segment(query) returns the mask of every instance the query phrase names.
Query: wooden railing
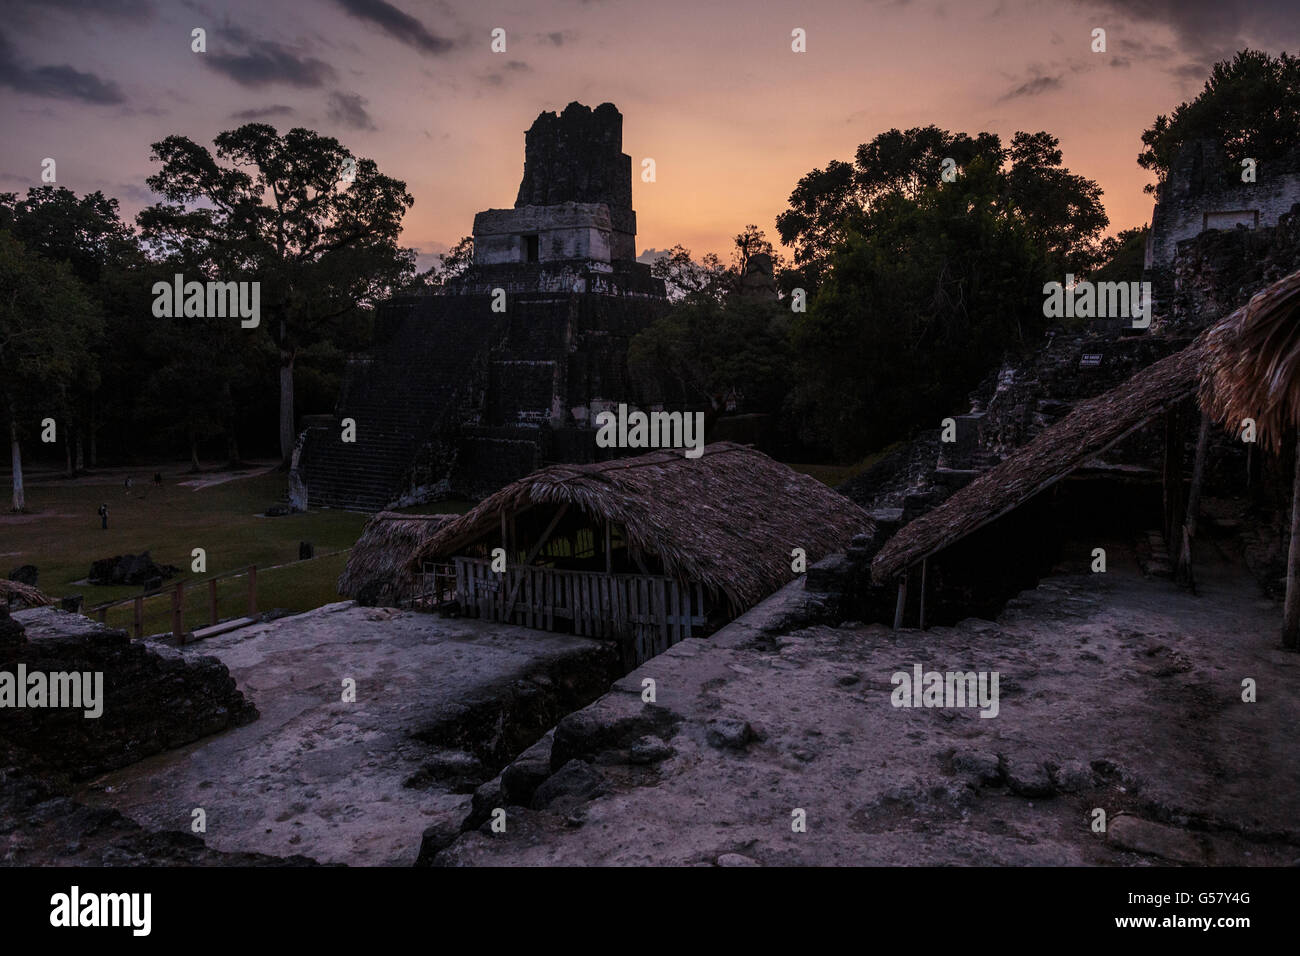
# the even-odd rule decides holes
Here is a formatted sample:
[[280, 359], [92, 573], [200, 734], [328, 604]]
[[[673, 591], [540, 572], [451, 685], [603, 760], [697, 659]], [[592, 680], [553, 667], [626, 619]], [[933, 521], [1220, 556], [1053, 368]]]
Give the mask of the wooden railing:
[[[113, 608], [129, 604], [133, 605], [132, 635], [136, 639], [143, 637], [144, 603], [148, 599], [161, 597], [170, 593], [172, 604], [172, 634], [178, 643], [186, 643], [185, 613], [186, 582], [182, 581], [161, 590], [97, 605], [87, 610], [87, 614], [95, 614], [101, 623], [106, 623], [108, 611]], [[188, 586], [196, 590], [206, 583], [210, 624], [217, 625], [218, 619], [217, 581], [247, 574], [248, 609], [247, 616], [251, 618], [257, 616], [257, 565], [251, 566], [222, 574], [197, 582], [191, 582]]]
[[463, 614], [551, 631], [557, 629], [557, 621], [570, 623], [574, 634], [618, 641], [632, 667], [691, 636], [692, 626], [706, 623], [702, 586], [685, 584], [666, 576], [611, 574], [525, 565], [508, 566], [504, 572], [493, 572], [489, 560], [454, 556], [455, 592]]

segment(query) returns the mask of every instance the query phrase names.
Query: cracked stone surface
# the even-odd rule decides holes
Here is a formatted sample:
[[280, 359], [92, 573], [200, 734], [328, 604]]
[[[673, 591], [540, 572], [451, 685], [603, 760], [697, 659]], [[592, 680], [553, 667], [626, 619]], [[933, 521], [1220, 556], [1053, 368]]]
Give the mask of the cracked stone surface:
[[[473, 620], [401, 612], [385, 620], [371, 620], [365, 609], [342, 603], [218, 637], [185, 648], [185, 653], [213, 655], [226, 664], [241, 690], [257, 704], [262, 716], [252, 723], [96, 778], [75, 796], [87, 805], [113, 808], [151, 829], [188, 831], [194, 807], [206, 810], [206, 844], [216, 850], [306, 856], [318, 861], [354, 865], [411, 865], [416, 859], [424, 830], [459, 826], [470, 808], [474, 786], [497, 772], [484, 763], [505, 749], [512, 716], [540, 723], [506, 760], [542, 734], [561, 715], [600, 694], [617, 671], [606, 670], [612, 647], [589, 639]], [[342, 702], [342, 679], [356, 680], [356, 703]], [[513, 707], [502, 720], [501, 701]], [[577, 703], [554, 703], [567, 694]]]
[[[439, 865], [750, 865], [1063, 864], [1067, 865], [1290, 864], [1300, 858], [1300, 656], [1279, 647], [1280, 611], [1235, 564], [1208, 555], [1198, 568], [1198, 596], [1123, 567], [1103, 575], [1061, 573], [1011, 601], [996, 623], [978, 620], [922, 631], [870, 626], [813, 627], [773, 636], [771, 624], [797, 583], [710, 638], [685, 641], [627, 675], [608, 694], [560, 723], [554, 740], [563, 762], [583, 759], [599, 766], [605, 791], [563, 815], [510, 807], [506, 832], [467, 831], [435, 857]], [[891, 675], [918, 662], [927, 670], [999, 671], [1000, 715], [981, 719], [977, 709], [894, 708]], [[650, 767], [630, 759], [629, 745], [650, 733], [662, 739], [673, 753]], [[1092, 832], [1093, 808], [1105, 809], [1112, 833]], [[1243, 703], [1241, 681], [1250, 676], [1259, 686], [1258, 702]], [[792, 832], [793, 810], [806, 810], [807, 833]], [[642, 702], [642, 680], [655, 679], [656, 703]], [[718, 734], [748, 724], [755, 734]], [[718, 745], [744, 736], [743, 748]]]

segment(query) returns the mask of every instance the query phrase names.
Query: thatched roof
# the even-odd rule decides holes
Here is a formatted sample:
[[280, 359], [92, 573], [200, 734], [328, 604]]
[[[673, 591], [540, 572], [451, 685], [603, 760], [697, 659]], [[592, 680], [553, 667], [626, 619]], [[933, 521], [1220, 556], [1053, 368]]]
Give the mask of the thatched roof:
[[903, 526], [876, 555], [872, 563], [872, 579], [879, 585], [1015, 508], [1103, 452], [1196, 390], [1203, 355], [1202, 337], [1188, 347], [1140, 371], [1121, 386], [1079, 404], [1067, 416], [929, 512]]
[[370, 517], [349, 556], [347, 564], [338, 581], [338, 590], [341, 596], [355, 598], [363, 586], [372, 583], [389, 584], [397, 595], [404, 595], [416, 580], [410, 564], [416, 552], [442, 527], [457, 516], [446, 514], [408, 514], [384, 511]]
[[872, 532], [873, 522], [861, 508], [813, 478], [803, 475], [751, 448], [726, 442], [708, 444], [699, 458], [688, 459], [679, 451], [662, 451], [595, 464], [550, 466], [508, 485], [442, 529], [420, 550], [419, 559], [447, 558], [476, 541], [499, 534], [501, 513], [512, 514], [534, 505], [572, 505], [590, 519], [621, 525], [632, 548], [658, 557], [670, 576], [699, 583], [727, 599], [733, 613], [740, 613], [793, 578], [791, 550], [804, 548], [809, 564], [846, 547], [855, 534]]
[[1243, 419], [1250, 418], [1256, 422], [1256, 440], [1275, 452], [1289, 430], [1300, 423], [1300, 271], [1283, 278], [1253, 297], [1247, 305], [1211, 327], [1205, 336], [1207, 363], [1202, 382], [1202, 402], [1209, 414], [1235, 432], [1241, 430]]
[[54, 606], [56, 601], [35, 587], [13, 580], [0, 579], [0, 602], [8, 604], [21, 604], [26, 607]]

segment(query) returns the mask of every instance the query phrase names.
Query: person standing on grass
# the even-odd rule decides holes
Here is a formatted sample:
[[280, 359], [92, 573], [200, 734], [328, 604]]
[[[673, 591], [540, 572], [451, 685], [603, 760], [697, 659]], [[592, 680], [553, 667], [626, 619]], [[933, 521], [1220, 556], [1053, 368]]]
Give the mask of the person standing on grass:
[[108, 530], [108, 509], [106, 504], [101, 504], [98, 509], [98, 513], [101, 519], [101, 526], [102, 530]]

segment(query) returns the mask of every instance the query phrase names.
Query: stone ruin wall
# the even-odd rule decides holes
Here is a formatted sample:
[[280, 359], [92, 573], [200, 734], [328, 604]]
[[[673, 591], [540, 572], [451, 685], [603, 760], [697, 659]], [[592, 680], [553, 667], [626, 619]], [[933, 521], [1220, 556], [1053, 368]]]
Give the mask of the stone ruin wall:
[[1207, 232], [1178, 244], [1176, 256], [1169, 271], [1171, 291], [1165, 301], [1164, 318], [1178, 329], [1196, 330], [1203, 328], [1249, 301], [1250, 297], [1266, 286], [1300, 269], [1300, 202], [1278, 218], [1276, 226], [1256, 230], [1240, 229]]
[[16, 619], [0, 606], [0, 671], [15, 673], [20, 662], [31, 672], [102, 672], [102, 716], [86, 718], [81, 708], [6, 708], [0, 728], [0, 759], [18, 758], [23, 766], [75, 780], [88, 778], [256, 719], [259, 713], [238, 689], [226, 666], [212, 656], [189, 660], [169, 649], [131, 641], [124, 631], [107, 628], [79, 615], [43, 608], [20, 612]]

